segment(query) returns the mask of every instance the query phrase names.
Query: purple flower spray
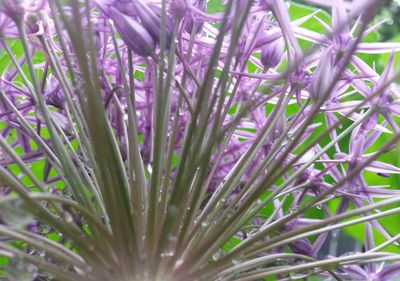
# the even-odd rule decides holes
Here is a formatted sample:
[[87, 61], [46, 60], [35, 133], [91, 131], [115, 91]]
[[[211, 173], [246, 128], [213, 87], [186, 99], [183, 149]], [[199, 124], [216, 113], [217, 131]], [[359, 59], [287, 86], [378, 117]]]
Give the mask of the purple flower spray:
[[[329, 9], [331, 26], [317, 9], [293, 20], [289, 5], [283, 1], [224, 1], [216, 12], [210, 13], [211, 1], [200, 0], [170, 1], [121, 0], [69, 1], [6, 1], [0, 1], [0, 38], [2, 66], [0, 72], [0, 275], [3, 280], [173, 281], [214, 280], [293, 280], [314, 277], [327, 280], [391, 280], [399, 275], [398, 236], [381, 219], [399, 214], [400, 191], [385, 183], [400, 173], [400, 168], [388, 161], [388, 155], [397, 153], [400, 140], [398, 90], [394, 83], [399, 73], [394, 67], [394, 59], [400, 47], [398, 43], [365, 42], [363, 38], [380, 26], [369, 24], [380, 1], [357, 1], [348, 6], [342, 1], [307, 1]], [[392, 54], [381, 74], [358, 54]], [[349, 240], [346, 228], [362, 224], [364, 241]], [[311, 20], [325, 33], [306, 28]]]

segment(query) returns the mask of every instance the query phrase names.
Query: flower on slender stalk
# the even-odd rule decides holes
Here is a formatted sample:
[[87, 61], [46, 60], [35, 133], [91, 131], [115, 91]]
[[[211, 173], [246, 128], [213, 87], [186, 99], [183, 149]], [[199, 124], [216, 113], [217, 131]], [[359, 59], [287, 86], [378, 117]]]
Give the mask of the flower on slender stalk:
[[[135, 9], [141, 24], [151, 35], [156, 42], [160, 41], [161, 35], [161, 21], [160, 12], [157, 13], [156, 11], [152, 10], [149, 6], [144, 4], [141, 0], [137, 0], [139, 1], [132, 1], [132, 3]], [[167, 24], [167, 29], [166, 27], [167, 34], [172, 31], [169, 29], [171, 26]], [[170, 38], [165, 38], [171, 40], [170, 36], [167, 36]], [[158, 10], [158, 7], [153, 8]], [[166, 20], [168, 21], [168, 17]]]
[[30, 13], [35, 13], [39, 12], [44, 9], [48, 1], [44, 0], [1, 0], [0, 3], [0, 12], [2, 12], [14, 20], [22, 20], [25, 14]]
[[284, 43], [282, 39], [278, 39], [274, 41], [273, 42], [266, 45], [261, 49], [260, 60], [264, 67], [268, 69], [268, 68], [272, 67], [273, 68], [277, 66], [281, 60], [284, 52]]
[[132, 18], [120, 12], [115, 7], [109, 6], [111, 7], [102, 7], [102, 9], [110, 19], [112, 19], [114, 23], [117, 30], [128, 47], [138, 54], [138, 55], [147, 56], [151, 55], [155, 49], [155, 42], [152, 36], [152, 32], [144, 26]]
[[0, 11], [7, 15], [9, 17], [15, 19], [22, 18], [25, 12], [24, 7], [24, 1], [20, 0], [2, 0], [0, 3]]
[[11, 18], [0, 12], [0, 37], [1, 39], [8, 38], [17, 38], [18, 36], [18, 31], [14, 23]]
[[310, 91], [312, 99], [316, 102], [327, 99], [330, 95], [330, 89], [332, 84], [330, 79], [335, 76], [335, 67], [334, 63], [335, 57], [332, 49], [327, 48], [321, 56], [321, 59], [314, 74], [313, 79], [310, 86], [311, 87]]
[[189, 11], [185, 18], [185, 29], [190, 35], [193, 31], [195, 34], [199, 34], [202, 31], [204, 26], [204, 22], [196, 19], [196, 12], [192, 10], [194, 10], [206, 13], [207, 8], [207, 1], [205, 0], [194, 0], [191, 2], [193, 2]]

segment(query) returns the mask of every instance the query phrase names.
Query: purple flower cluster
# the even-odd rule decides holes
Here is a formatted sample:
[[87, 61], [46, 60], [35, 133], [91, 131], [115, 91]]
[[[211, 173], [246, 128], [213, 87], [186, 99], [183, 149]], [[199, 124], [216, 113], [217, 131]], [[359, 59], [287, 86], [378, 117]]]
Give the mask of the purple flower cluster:
[[[207, 0], [167, 0], [165, 18], [159, 3], [142, 0], [91, 0], [91, 24], [101, 96], [123, 160], [127, 162], [129, 151], [127, 127], [129, 100], [124, 92], [125, 74], [132, 67], [137, 133], [140, 143], [140, 154], [147, 174], [151, 175], [154, 158], [155, 110], [159, 89], [156, 81], [161, 49], [177, 57], [170, 85], [161, 85], [170, 89], [170, 112], [164, 123], [168, 132], [176, 131], [173, 141], [173, 153], [178, 163], [183, 152], [189, 124], [198, 112], [206, 111], [208, 123], [202, 130], [200, 118], [197, 130], [204, 133], [200, 148], [206, 150], [207, 140], [213, 138], [216, 132], [221, 133], [221, 141], [212, 149], [202, 187], [204, 199], [201, 204], [204, 211], [227, 183], [235, 182], [230, 191], [223, 195], [224, 205], [220, 212], [234, 210], [233, 203], [240, 207], [240, 200], [253, 196], [252, 190], [259, 185], [260, 199], [273, 194], [272, 207], [278, 211], [268, 214], [268, 219], [251, 219], [251, 228], [261, 232], [269, 223], [283, 221], [282, 226], [261, 240], [267, 243], [277, 233], [288, 232], [311, 226], [324, 220], [373, 203], [378, 199], [399, 196], [399, 190], [370, 184], [364, 175], [371, 173], [383, 178], [400, 172], [400, 168], [375, 157], [379, 153], [383, 153], [377, 145], [388, 137], [400, 134], [398, 119], [400, 115], [400, 90], [392, 83], [395, 79], [394, 56], [400, 48], [400, 43], [366, 43], [361, 40], [380, 26], [367, 27], [375, 1], [359, 1], [347, 10], [342, 0], [328, 1], [332, 10], [332, 25], [319, 18], [317, 13], [291, 21], [286, 4], [281, 0], [256, 2], [250, 7], [238, 39], [233, 35], [239, 24], [238, 16], [247, 8], [247, 1], [226, 1], [227, 13], [207, 13]], [[23, 162], [34, 165], [46, 158], [42, 178], [53, 194], [59, 194], [60, 175], [55, 172], [54, 162], [48, 160], [49, 152], [55, 148], [48, 136], [46, 120], [38, 109], [31, 85], [23, 84], [17, 67], [24, 69], [30, 56], [39, 57], [33, 66], [40, 75], [40, 92], [49, 109], [51, 120], [68, 138], [80, 156], [82, 147], [76, 140], [74, 124], [64, 90], [70, 86], [75, 94], [72, 102], [83, 102], [79, 90], [85, 86], [85, 78], [79, 67], [79, 58], [74, 55], [72, 38], [67, 34], [67, 27], [59, 27], [46, 1], [20, 1], [0, 0], [0, 44], [3, 52], [12, 52], [10, 48], [19, 38], [22, 26], [28, 36], [30, 54], [21, 54], [0, 67], [0, 133], [21, 155]], [[338, 268], [336, 274], [348, 280], [387, 280], [400, 274], [398, 262], [378, 267], [374, 261], [363, 265], [343, 265]], [[272, 249], [256, 252], [257, 257], [289, 251], [313, 258], [332, 258], [321, 250], [329, 240], [328, 231]], [[373, 249], [372, 227], [389, 241], [393, 237], [376, 219], [371, 219], [366, 225], [365, 251]], [[382, 74], [363, 61], [358, 54], [392, 54]], [[306, 213], [296, 214], [306, 202], [329, 191], [329, 197], [315, 206], [320, 214], [319, 218], [308, 217]], [[216, 73], [209, 87], [210, 95], [200, 111], [197, 102], [211, 70]], [[210, 61], [219, 38], [218, 26], [223, 26], [222, 50], [211, 68]], [[327, 33], [321, 34], [301, 27], [310, 20], [317, 20]], [[64, 85], [54, 69], [74, 75], [74, 84]], [[170, 174], [164, 176], [173, 182], [181, 177], [178, 164], [173, 162]], [[11, 168], [15, 161], [0, 151], [0, 166]], [[239, 230], [235, 235], [244, 241], [252, 238], [255, 231]], [[304, 151], [317, 134], [326, 131], [325, 137]], [[312, 43], [312, 52], [301, 47], [305, 41]], [[193, 161], [199, 161], [189, 165], [199, 165], [200, 154], [192, 153]], [[226, 84], [220, 82], [225, 74], [230, 76], [230, 82]], [[339, 204], [333, 212], [331, 202], [339, 198]], [[81, 217], [74, 215], [76, 224], [83, 225]], [[68, 18], [73, 12], [65, 8], [63, 16]], [[247, 106], [249, 111], [242, 115], [241, 108]], [[59, 67], [49, 58], [56, 56]], [[168, 51], [176, 43], [175, 54]], [[219, 216], [214, 216], [217, 222], [225, 223]], [[134, 58], [130, 66], [130, 51]], [[37, 227], [38, 222], [27, 227]], [[212, 127], [218, 122], [217, 131]]]

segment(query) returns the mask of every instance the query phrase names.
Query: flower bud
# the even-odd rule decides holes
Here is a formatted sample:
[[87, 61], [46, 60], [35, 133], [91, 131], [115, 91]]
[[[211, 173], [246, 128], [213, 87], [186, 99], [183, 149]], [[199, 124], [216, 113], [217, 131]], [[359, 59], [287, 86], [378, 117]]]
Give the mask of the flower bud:
[[12, 19], [17, 22], [22, 21], [26, 13], [35, 13], [39, 12], [45, 8], [47, 3], [47, 0], [0, 0], [0, 12], [2, 12]]
[[13, 38], [18, 38], [19, 34], [19, 33], [14, 21], [10, 18], [4, 14], [0, 12], [0, 39]]
[[22, 0], [0, 0], [0, 11], [2, 12], [15, 21], [18, 20], [18, 21], [22, 20], [25, 12], [24, 5], [23, 7], [24, 1]]
[[332, 49], [327, 49], [322, 55], [318, 66], [313, 76], [310, 87], [310, 93], [313, 100], [316, 101], [323, 99], [330, 95], [329, 88], [331, 85], [334, 74], [334, 58]]
[[133, 4], [131, 3], [134, 1], [126, 0], [114, 0], [107, 4], [107, 5], [112, 6], [111, 5], [118, 9], [121, 12], [126, 15], [134, 17], [136, 16], [136, 11]]
[[[156, 43], [160, 41], [161, 35], [161, 11], [157, 11], [152, 9], [148, 6], [144, 4], [139, 0], [131, 1], [136, 10], [140, 22], [143, 26], [150, 34], [153, 38]], [[167, 46], [170, 44], [172, 35], [172, 23], [167, 16], [166, 23], [166, 37]]]
[[169, 5], [169, 12], [177, 18], [183, 18], [187, 12], [190, 8], [191, 4], [190, 5], [191, 0], [170, 0]]
[[274, 4], [272, 0], [260, 0], [259, 2], [261, 7], [262, 7], [266, 9], [271, 10], [271, 8]]
[[[194, 31], [195, 34], [197, 34], [201, 33], [202, 29], [203, 29], [204, 23], [203, 21], [196, 21], [196, 19], [191, 15], [186, 18], [185, 30], [190, 34]], [[193, 6], [199, 10], [206, 12], [206, 0], [195, 0], [193, 4]]]
[[28, 14], [26, 17], [25, 24], [26, 22], [27, 30], [28, 34], [33, 35], [40, 35], [44, 33], [43, 23], [42, 22], [39, 17], [35, 14]]
[[261, 49], [261, 53], [260, 58], [261, 62], [265, 68], [273, 68], [277, 66], [281, 60], [282, 56], [284, 52], [284, 41], [280, 38], [266, 45]]
[[143, 56], [147, 56], [153, 53], [155, 49], [155, 41], [147, 30], [142, 25], [132, 18], [120, 12], [114, 7], [110, 7], [104, 8], [103, 6], [103, 11], [112, 19], [114, 23], [116, 28], [122, 39], [132, 51], [139, 55]]
[[66, 100], [66, 99], [63, 92], [61, 91], [59, 87], [56, 87], [53, 91], [52, 90], [46, 98], [46, 103], [55, 107], [59, 109], [63, 109], [64, 108], [64, 104]]

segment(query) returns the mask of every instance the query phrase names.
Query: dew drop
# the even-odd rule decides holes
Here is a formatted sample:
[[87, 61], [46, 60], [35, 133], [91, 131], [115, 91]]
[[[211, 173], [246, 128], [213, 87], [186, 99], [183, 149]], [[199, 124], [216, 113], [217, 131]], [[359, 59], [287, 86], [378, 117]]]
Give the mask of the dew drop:
[[170, 243], [171, 247], [175, 247], [178, 239], [177, 236], [172, 236], [172, 235], [168, 237], [168, 239]]
[[201, 226], [204, 228], [208, 227], [210, 224], [210, 217], [207, 217], [206, 219], [201, 222]]
[[48, 234], [51, 230], [50, 226], [46, 224], [42, 224], [44, 223], [40, 224], [40, 233], [44, 234]]
[[223, 258], [223, 254], [222, 250], [218, 250], [217, 252], [212, 255], [212, 259], [215, 261], [218, 261], [222, 256]]
[[32, 250], [29, 254], [29, 255], [39, 257], [43, 257], [41, 258], [45, 257], [45, 251], [41, 250]]
[[184, 262], [185, 261], [181, 258], [177, 260], [175, 264], [175, 268], [177, 268], [181, 266]]
[[205, 228], [206, 227], [210, 225], [210, 222], [206, 220], [202, 222], [201, 225], [201, 226]]
[[147, 170], [151, 175], [152, 173], [152, 167], [149, 163], [147, 166]]
[[53, 274], [46, 272], [40, 272], [39, 271], [38, 276], [41, 277], [46, 280], [54, 280], [56, 278]]
[[250, 237], [255, 235], [258, 231], [258, 230], [254, 228], [254, 230], [253, 228], [250, 232], [249, 230], [248, 236]]
[[306, 271], [303, 272], [294, 272], [290, 273], [290, 280], [304, 280], [312, 274], [314, 273], [311, 271], [308, 272]]
[[174, 251], [166, 251], [162, 253], [161, 252], [161, 256], [162, 258], [171, 257], [174, 255]]
[[236, 257], [232, 259], [232, 262], [234, 265], [238, 265], [242, 263], [243, 261], [241, 257]]
[[68, 223], [72, 223], [73, 222], [73, 218], [72, 217], [69, 213], [65, 212], [63, 215], [64, 220]]
[[144, 264], [146, 260], [146, 255], [143, 253], [139, 255], [139, 260], [141, 264]]
[[288, 264], [288, 262], [286, 260], [278, 258], [278, 259], [275, 260], [275, 264], [278, 266], [283, 266]]
[[332, 237], [337, 237], [339, 233], [339, 230], [333, 230], [332, 233]]
[[18, 258], [12, 258], [14, 259], [10, 259], [8, 264], [5, 268], [6, 276], [9, 281], [32, 281], [37, 277], [38, 273], [38, 269], [35, 265], [28, 263], [25, 262]]
[[88, 275], [86, 274], [92, 271], [92, 269], [90, 266], [86, 266], [86, 267], [82, 269], [76, 266], [73, 266], [74, 269], [78, 274], [83, 275]]
[[34, 220], [33, 215], [29, 212], [25, 210], [23, 203], [19, 200], [11, 200], [0, 204], [0, 216], [4, 223], [10, 226], [25, 226], [29, 224]]
[[299, 208], [298, 206], [294, 206], [289, 209], [289, 213], [292, 214], [298, 212]]

